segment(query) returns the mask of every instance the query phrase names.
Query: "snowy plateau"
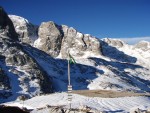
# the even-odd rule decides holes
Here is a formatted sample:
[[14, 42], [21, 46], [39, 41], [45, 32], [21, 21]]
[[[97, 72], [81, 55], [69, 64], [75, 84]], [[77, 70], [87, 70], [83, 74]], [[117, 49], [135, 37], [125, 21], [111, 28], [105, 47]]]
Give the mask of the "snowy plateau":
[[[31, 113], [70, 113], [86, 112], [97, 113], [107, 112], [110, 113], [126, 113], [130, 112], [135, 113], [134, 110], [138, 110], [138, 113], [150, 112], [150, 42], [146, 41], [142, 41], [134, 45], [129, 45], [121, 40], [108, 38], [100, 39], [87, 34], [82, 34], [72, 27], [69, 27], [65, 25], [58, 25], [52, 21], [46, 22], [42, 22], [40, 26], [34, 25], [22, 17], [14, 15], [7, 15], [6, 11], [1, 10], [0, 13], [3, 17], [0, 17], [0, 86], [0, 105], [17, 106], [21, 108], [25, 107], [32, 110]], [[75, 64], [70, 64], [71, 85], [73, 89], [71, 107], [72, 109], [76, 109], [76, 111], [68, 111], [69, 109], [67, 89], [68, 81], [68, 59], [67, 54], [68, 50], [77, 63]], [[21, 98], [23, 96], [26, 98], [23, 102]], [[113, 91], [118, 94], [113, 95]], [[82, 91], [87, 93], [81, 94]], [[123, 91], [124, 95], [120, 95]], [[102, 93], [105, 92], [102, 97]], [[91, 93], [93, 90], [94, 94]], [[62, 111], [63, 109], [67, 111]]]

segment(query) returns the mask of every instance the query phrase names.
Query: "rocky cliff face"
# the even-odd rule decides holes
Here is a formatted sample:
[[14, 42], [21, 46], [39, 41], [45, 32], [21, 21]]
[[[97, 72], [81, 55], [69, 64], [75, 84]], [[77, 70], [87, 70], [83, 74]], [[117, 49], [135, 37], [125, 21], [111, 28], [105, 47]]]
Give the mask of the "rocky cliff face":
[[62, 58], [67, 58], [67, 53], [68, 55], [67, 51], [70, 51], [71, 54], [76, 57], [83, 57], [90, 53], [94, 55], [95, 56], [101, 55], [101, 48], [100, 41], [98, 39], [87, 34], [83, 34], [77, 31], [73, 28], [71, 27], [69, 28], [68, 26], [62, 25], [62, 30], [64, 34], [64, 36], [62, 42], [61, 50], [60, 54]]
[[29, 43], [27, 44], [33, 45], [34, 41], [37, 39], [38, 35], [38, 26], [32, 24], [27, 20], [22, 17], [14, 15], [9, 15], [9, 17], [13, 23], [14, 25], [15, 31], [17, 32], [19, 40], [24, 43]]
[[117, 47], [122, 47], [126, 44], [124, 42], [120, 40], [116, 40], [107, 38], [106, 37], [103, 41], [112, 46]]
[[47, 23], [42, 23], [39, 28], [38, 35], [39, 33], [39, 38], [35, 41], [34, 46], [39, 49], [42, 50], [50, 55], [54, 57], [57, 57], [58, 55], [65, 59], [67, 58], [68, 51], [70, 51], [70, 54], [71, 52], [73, 56], [78, 57], [82, 57], [87, 56], [85, 55], [91, 53], [96, 56], [99, 55], [101, 55], [101, 52], [100, 41], [96, 38], [89, 35], [83, 34], [74, 29], [74, 28], [63, 25], [61, 26], [56, 25], [54, 22], [45, 22]]
[[[10, 96], [11, 96], [11, 92], [9, 92], [10, 88], [11, 90], [10, 81], [8, 77], [1, 66], [0, 67], [0, 98], [6, 98]], [[3, 59], [4, 58], [0, 58], [1, 63]], [[0, 55], [0, 57], [1, 57], [1, 56]], [[3, 91], [3, 89], [4, 89], [4, 90]]]
[[1, 8], [0, 9], [0, 17], [1, 15], [0, 22], [0, 27], [1, 25], [0, 32], [1, 30], [0, 35], [0, 95], [6, 96], [8, 91], [12, 93], [10, 94], [16, 95], [16, 97], [22, 94], [25, 94], [30, 97], [30, 96], [37, 95], [43, 93], [51, 93], [53, 90], [52, 86], [52, 82], [51, 78], [43, 69], [32, 56], [28, 53], [26, 51], [23, 46], [24, 45], [17, 42], [18, 40], [18, 36], [10, 19], [7, 15], [5, 11]]
[[54, 57], [57, 57], [59, 55], [61, 47], [61, 45], [63, 34], [60, 33], [62, 32], [58, 29], [58, 25], [51, 21], [49, 22], [44, 22], [40, 25], [38, 33], [39, 37], [38, 40], [35, 41], [34, 46], [43, 51]]
[[1, 38], [6, 39], [12, 39], [17, 41], [18, 40], [18, 36], [15, 30], [12, 22], [8, 16], [7, 14], [1, 6], [0, 9], [0, 34]]
[[[98, 56], [102, 54], [101, 50], [102, 48], [101, 47], [100, 40], [88, 34], [84, 34], [79, 32], [75, 29], [73, 27], [69, 27], [65, 25], [58, 25], [55, 23], [51, 21], [47, 22], [43, 22], [39, 27], [38, 29], [27, 20], [22, 17], [17, 16], [13, 15], [9, 15], [9, 16], [11, 19], [19, 36], [19, 40], [24, 43], [27, 43], [33, 45], [33, 41], [34, 43], [34, 47], [35, 47], [47, 53], [53, 57], [58, 57], [58, 56], [64, 59], [68, 58], [67, 57], [68, 51], [75, 57], [83, 57], [88, 58], [86, 57], [90, 54], [93, 56]], [[36, 39], [37, 37], [37, 31], [38, 33], [38, 39]]]
[[[6, 42], [7, 44], [7, 48], [4, 49], [2, 56], [3, 54], [6, 58], [5, 59], [6, 65], [14, 67], [19, 67], [20, 71], [21, 70], [26, 72], [22, 75], [22, 74], [18, 72], [19, 75], [17, 76], [20, 76], [20, 81], [19, 79], [20, 84], [21, 84], [25, 87], [28, 92], [30, 92], [30, 87], [29, 85], [31, 81], [38, 81], [34, 84], [38, 85], [36, 87], [38, 88], [39, 92], [37, 92], [35, 91], [36, 94], [41, 93], [49, 93], [53, 91], [50, 77], [48, 77], [47, 73], [44, 71], [43, 70], [38, 64], [24, 49], [20, 44], [12, 42]], [[15, 72], [18, 70], [13, 68], [13, 69], [10, 71], [15, 74]]]

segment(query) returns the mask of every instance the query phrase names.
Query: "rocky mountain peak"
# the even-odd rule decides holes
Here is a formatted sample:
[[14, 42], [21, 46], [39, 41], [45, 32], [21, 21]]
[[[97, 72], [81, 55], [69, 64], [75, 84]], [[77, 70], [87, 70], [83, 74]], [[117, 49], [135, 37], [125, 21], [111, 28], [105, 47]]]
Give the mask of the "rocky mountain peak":
[[118, 39], [104, 38], [103, 41], [112, 46], [119, 47], [123, 47], [125, 45], [125, 41], [124, 43], [123, 41]]
[[146, 41], [141, 41], [133, 46], [135, 47], [133, 48], [142, 49], [143, 51], [147, 51], [150, 50], [150, 42]]
[[58, 25], [51, 21], [47, 22], [43, 22], [40, 26], [38, 32], [39, 38], [34, 42], [34, 46], [39, 49], [45, 52], [54, 57], [58, 56], [59, 52], [60, 52], [62, 37], [63, 34], [61, 32], [58, 27]]
[[34, 41], [36, 40], [38, 36], [37, 37], [38, 33], [37, 35], [38, 31], [38, 26], [34, 25], [31, 23], [26, 19], [22, 17], [14, 15], [9, 15], [9, 17], [13, 23], [14, 25], [14, 27], [16, 31], [19, 36], [20, 37], [18, 37], [21, 42], [26, 43], [32, 45], [33, 45]]
[[51, 79], [45, 71], [25, 48], [26, 47], [30, 47], [31, 50], [35, 48], [27, 44], [18, 42], [18, 36], [16, 32], [12, 22], [5, 11], [0, 6], [0, 98], [7, 98], [12, 95], [16, 98], [22, 94], [26, 94], [26, 96], [31, 97], [35, 95], [38, 95], [42, 93], [49, 93], [53, 92], [52, 84], [51, 83]]
[[88, 57], [88, 56], [90, 57], [89, 53], [94, 56], [102, 54], [101, 53], [100, 41], [96, 38], [89, 35], [83, 34], [79, 32], [75, 29], [72, 27], [64, 26], [63, 24], [62, 28], [63, 28], [64, 37], [63, 37], [61, 49], [60, 54], [62, 58], [67, 58], [67, 51], [69, 50], [72, 55], [76, 57]]
[[18, 40], [18, 36], [16, 32], [13, 24], [11, 20], [10, 19], [7, 14], [1, 6], [0, 9], [0, 37], [4, 39], [9, 39], [17, 41]]
[[[74, 65], [70, 65], [71, 83], [74, 90], [81, 90], [85, 89], [94, 90], [100, 89], [107, 90], [132, 91], [139, 92], [150, 92], [150, 66], [149, 68], [150, 60], [150, 55], [149, 51], [141, 51], [140, 47], [149, 48], [149, 43], [145, 42], [140, 43], [136, 45], [140, 49], [134, 49], [133, 46], [129, 46], [120, 40], [106, 38], [106, 39], [101, 40], [88, 34], [84, 34], [76, 30], [75, 28], [64, 25], [58, 25], [52, 21], [46, 22], [41, 23], [38, 30], [38, 39], [34, 43], [34, 47], [28, 44], [24, 43], [19, 43], [13, 39], [11, 32], [6, 28], [11, 28], [6, 20], [8, 20], [12, 23], [7, 14], [0, 19], [1, 30], [0, 35], [0, 90], [0, 98], [8, 98], [12, 95], [13, 99], [14, 99], [21, 95], [25, 95], [31, 97], [38, 95], [42, 93], [50, 93], [54, 91], [67, 91], [68, 79], [67, 69], [68, 71], [67, 62], [67, 51], [70, 51], [70, 54], [75, 58], [77, 63]], [[29, 30], [30, 24], [26, 19], [19, 17], [13, 16], [9, 16], [13, 21], [15, 28], [15, 30], [12, 24], [12, 29], [18, 33], [28, 32], [32, 29]], [[24, 35], [23, 39], [29, 36]], [[21, 35], [19, 35], [19, 39], [21, 39]], [[26, 42], [21, 40], [19, 41]]]
[[72, 55], [77, 57], [81, 57], [88, 56], [89, 53], [94, 56], [96, 55], [100, 55], [101, 53], [100, 41], [96, 38], [89, 35], [83, 34], [79, 32], [75, 29], [73, 27], [69, 27], [65, 25], [62, 25], [60, 26], [51, 21], [49, 22], [44, 22], [40, 25], [38, 33], [39, 34], [39, 38], [35, 41], [34, 46], [39, 49], [45, 52], [54, 57], [58, 57], [58, 56], [65, 59], [67, 58], [67, 51], [73, 52], [72, 53]]

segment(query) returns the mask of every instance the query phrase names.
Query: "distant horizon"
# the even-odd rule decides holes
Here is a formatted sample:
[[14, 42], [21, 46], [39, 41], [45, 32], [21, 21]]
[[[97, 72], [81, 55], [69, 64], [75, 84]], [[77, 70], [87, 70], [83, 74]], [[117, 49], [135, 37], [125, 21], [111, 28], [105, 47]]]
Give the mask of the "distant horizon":
[[[36, 25], [40, 25], [42, 23], [40, 22], [54, 21], [56, 24], [61, 25], [63, 24], [76, 29], [84, 34], [90, 34], [98, 38], [116, 38], [131, 39], [133, 43], [135, 38], [142, 39], [140, 38], [146, 37], [150, 37], [150, 4], [150, 0], [112, 0], [114, 1], [108, 0], [66, 0], [62, 1], [56, 0], [37, 0], [39, 1], [31, 0], [33, 1], [28, 0], [24, 1], [16, 0], [11, 1], [5, 0], [1, 0], [1, 5], [5, 10], [8, 14], [10, 14], [20, 16], [28, 20], [32, 23]], [[149, 39], [145, 38], [146, 40], [150, 41]]]

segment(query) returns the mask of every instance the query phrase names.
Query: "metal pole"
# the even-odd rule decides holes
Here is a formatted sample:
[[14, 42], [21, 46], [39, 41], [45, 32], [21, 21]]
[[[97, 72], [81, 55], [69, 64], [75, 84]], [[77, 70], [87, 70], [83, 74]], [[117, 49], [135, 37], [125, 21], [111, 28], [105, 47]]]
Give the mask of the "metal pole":
[[68, 55], [68, 85], [70, 85], [70, 68], [69, 57], [69, 53]]
[[[69, 50], [68, 53], [68, 97], [69, 107], [71, 110], [71, 102], [72, 98], [71, 95], [72, 97], [70, 89], [71, 84], [70, 77], [70, 64], [69, 59], [70, 61], [69, 54]], [[71, 88], [72, 90], [72, 87]]]

